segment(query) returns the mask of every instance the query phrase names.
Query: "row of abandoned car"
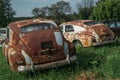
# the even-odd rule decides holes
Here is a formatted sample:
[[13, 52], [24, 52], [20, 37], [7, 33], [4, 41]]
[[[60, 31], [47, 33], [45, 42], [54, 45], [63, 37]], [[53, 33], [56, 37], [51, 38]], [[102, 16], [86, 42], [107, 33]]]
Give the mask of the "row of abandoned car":
[[[8, 62], [10, 66], [11, 70], [20, 72], [27, 71], [33, 71], [39, 69], [43, 69], [57, 67], [72, 63], [73, 61], [74, 63], [77, 59], [76, 53], [75, 46], [80, 46], [85, 47], [94, 46], [111, 43], [116, 41], [117, 37], [116, 36], [106, 25], [101, 23], [97, 21], [91, 20], [80, 20], [65, 22], [63, 23], [58, 27], [55, 22], [51, 20], [41, 19], [32, 19], [28, 20], [25, 20], [13, 22], [8, 25], [6, 30], [6, 38], [4, 41], [4, 42], [0, 39], [2, 43], [2, 51]], [[1, 33], [0, 35], [4, 35], [5, 31], [4, 32], [2, 28], [1, 31], [3, 31], [3, 34]]]

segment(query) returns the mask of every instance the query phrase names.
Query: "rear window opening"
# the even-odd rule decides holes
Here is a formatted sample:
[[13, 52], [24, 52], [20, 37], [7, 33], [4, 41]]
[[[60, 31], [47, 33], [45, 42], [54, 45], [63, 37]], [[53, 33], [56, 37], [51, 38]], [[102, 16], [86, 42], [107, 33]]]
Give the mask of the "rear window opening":
[[55, 28], [55, 25], [50, 23], [41, 23], [37, 24], [34, 24], [26, 26], [21, 29], [21, 33], [22, 32], [24, 33], [29, 32], [37, 30], [40, 30], [51, 29]]

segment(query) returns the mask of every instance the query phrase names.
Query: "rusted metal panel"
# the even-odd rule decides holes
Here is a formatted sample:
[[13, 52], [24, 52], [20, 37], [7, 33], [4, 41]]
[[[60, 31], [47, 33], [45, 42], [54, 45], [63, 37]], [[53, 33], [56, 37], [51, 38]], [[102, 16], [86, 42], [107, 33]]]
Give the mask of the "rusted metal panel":
[[[73, 41], [80, 41], [83, 47], [95, 46], [105, 44], [111, 43], [116, 41], [116, 35], [105, 25], [96, 21], [92, 20], [79, 20], [75, 21], [65, 22], [60, 25], [60, 27], [62, 30], [64, 37], [69, 41], [73, 43], [75, 42]], [[69, 29], [72, 25], [73, 28], [70, 29], [74, 29], [72, 31], [70, 30]], [[70, 25], [69, 27], [66, 26]], [[68, 28], [68, 31], [66, 31], [67, 29]]]
[[[29, 20], [26, 20], [14, 22], [9, 24], [8, 27], [8, 36], [3, 45], [3, 53], [8, 59], [9, 65], [10, 63], [11, 69], [12, 69], [16, 71], [22, 71], [27, 70], [27, 66], [30, 66], [32, 71], [34, 68], [34, 66], [41, 66], [44, 64], [50, 63], [63, 60], [70, 62], [67, 56], [67, 55], [71, 55], [68, 57], [71, 58], [74, 56], [76, 57], [76, 54], [75, 47], [70, 43], [65, 40], [61, 32], [57, 26], [54, 22], [50, 20], [40, 19], [33, 19]], [[71, 60], [75, 60], [74, 61], [78, 58], [75, 58]], [[65, 46], [65, 42], [66, 44], [68, 46]], [[67, 53], [66, 51], [67, 49]], [[58, 62], [57, 64], [59, 64]]]

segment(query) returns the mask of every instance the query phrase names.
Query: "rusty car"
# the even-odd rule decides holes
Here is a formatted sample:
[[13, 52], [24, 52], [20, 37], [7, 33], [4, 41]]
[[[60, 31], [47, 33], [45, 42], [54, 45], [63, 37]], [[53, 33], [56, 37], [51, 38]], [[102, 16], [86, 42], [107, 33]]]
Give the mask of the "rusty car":
[[59, 25], [61, 26], [59, 26], [65, 38], [65, 39], [69, 41], [75, 45], [85, 47], [94, 46], [106, 44], [110, 43], [115, 42], [117, 37], [116, 36], [107, 26], [102, 23], [98, 22], [100, 21], [90, 20], [75, 20], [73, 21], [65, 22], [61, 24]]
[[42, 19], [30, 19], [28, 20], [23, 20], [10, 23], [7, 28], [7, 37], [5, 41], [2, 46], [3, 54], [6, 57], [12, 71], [20, 72], [29, 71], [41, 70], [44, 69], [57, 67], [69, 64], [76, 61], [77, 60], [76, 53], [74, 45], [67, 41], [66, 41], [61, 32], [59, 28], [54, 21], [50, 20]]
[[104, 21], [100, 21], [109, 27], [117, 36], [120, 36], [120, 21], [118, 20], [102, 20]]

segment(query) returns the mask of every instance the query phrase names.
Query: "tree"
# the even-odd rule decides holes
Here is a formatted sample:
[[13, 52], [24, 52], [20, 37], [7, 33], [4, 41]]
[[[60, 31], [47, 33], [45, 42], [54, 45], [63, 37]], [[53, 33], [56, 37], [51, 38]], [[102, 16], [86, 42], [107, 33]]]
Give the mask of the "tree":
[[73, 12], [73, 13], [69, 15], [70, 20], [78, 20], [83, 18], [77, 14], [79, 13], [76, 12]]
[[15, 11], [13, 11], [13, 10], [10, 3], [11, 0], [0, 0], [0, 27], [6, 27], [7, 24], [12, 21], [14, 14], [15, 16]]
[[49, 7], [43, 7], [41, 8], [35, 8], [32, 10], [32, 14], [37, 17], [47, 18], [45, 17], [49, 16]]
[[70, 20], [70, 17], [67, 15], [71, 14], [71, 10], [70, 3], [68, 2], [62, 1], [60, 1], [58, 2], [54, 4], [53, 4], [49, 7], [35, 8], [32, 10], [32, 14], [35, 16], [38, 16], [44, 18], [48, 18], [52, 19], [58, 23], [58, 24], [64, 21]]
[[71, 10], [70, 3], [69, 2], [61, 1], [59, 2], [58, 2], [55, 4], [51, 5], [50, 11], [51, 13], [52, 18], [53, 16], [53, 20], [55, 20], [58, 24], [62, 22], [70, 20], [70, 17], [67, 15], [71, 14]]
[[32, 10], [32, 14], [35, 16], [40, 16], [42, 14], [40, 12], [40, 8], [35, 8]]
[[78, 14], [80, 19], [88, 19], [92, 11], [94, 4], [94, 0], [81, 0], [81, 2], [77, 4], [78, 8]]
[[120, 0], [102, 0], [98, 2], [96, 6], [93, 10], [92, 15], [91, 13], [90, 19], [101, 20], [119, 20], [120, 18], [120, 9], [119, 11], [120, 5]]

